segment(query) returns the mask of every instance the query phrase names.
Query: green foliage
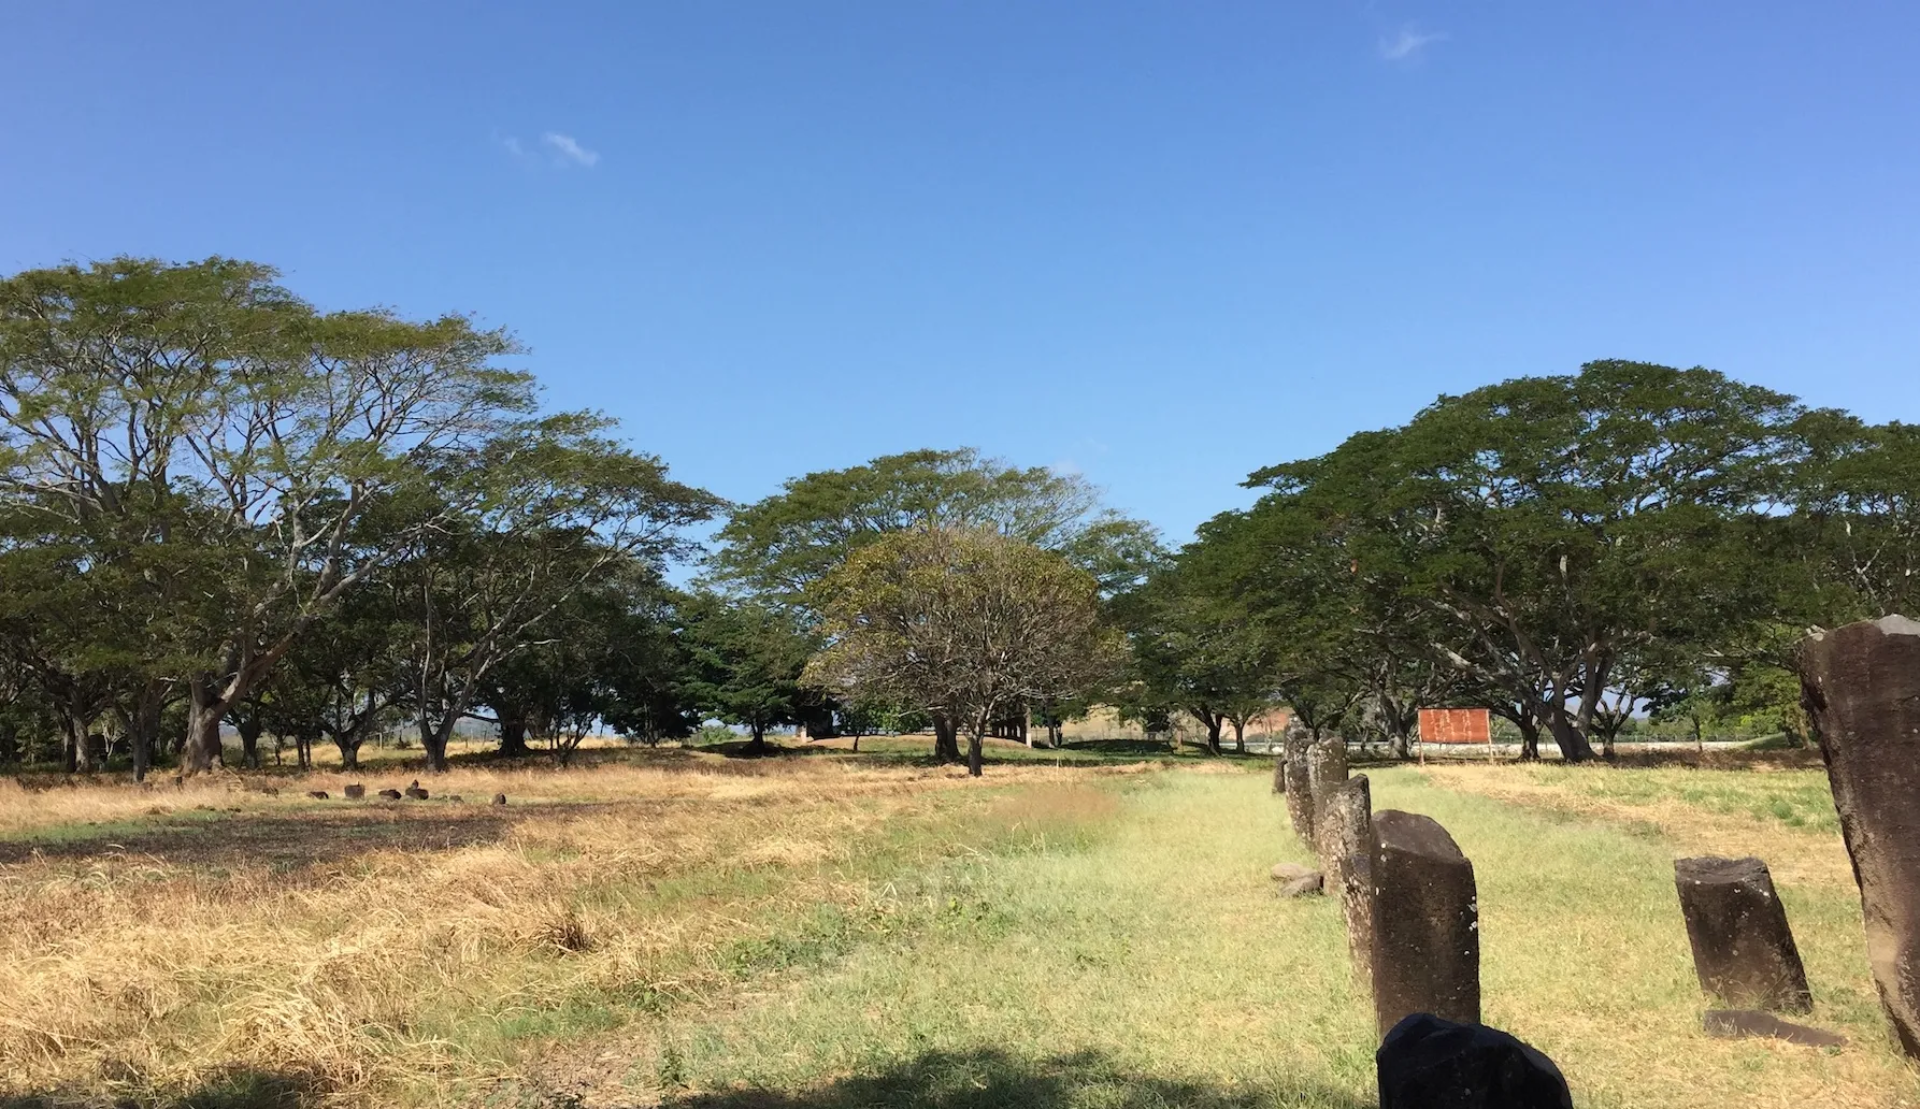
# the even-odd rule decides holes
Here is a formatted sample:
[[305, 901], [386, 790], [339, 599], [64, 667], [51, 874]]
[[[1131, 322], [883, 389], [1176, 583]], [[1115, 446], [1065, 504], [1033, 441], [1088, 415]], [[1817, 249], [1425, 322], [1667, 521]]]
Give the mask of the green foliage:
[[763, 603], [737, 600], [703, 592], [689, 597], [681, 605], [682, 639], [689, 663], [678, 687], [681, 696], [702, 715], [747, 728], [754, 746], [762, 746], [767, 729], [796, 721], [807, 700], [799, 679], [814, 644], [788, 612]]
[[1112, 590], [1137, 579], [1158, 552], [1157, 538], [1148, 526], [1099, 507], [1097, 491], [1082, 478], [1042, 468], [1017, 469], [968, 449], [924, 450], [880, 457], [856, 468], [812, 473], [786, 482], [782, 492], [736, 509], [718, 535], [721, 545], [711, 558], [714, 579], [784, 604], [805, 606], [808, 589], [860, 550], [891, 533], [918, 528], [989, 528], [1018, 541], [1062, 552]]
[[1319, 523], [1318, 540], [1347, 554], [1346, 574], [1396, 600], [1416, 601], [1422, 616], [1402, 645], [1447, 662], [1462, 681], [1498, 694], [1526, 726], [1546, 726], [1568, 759], [1584, 758], [1606, 712], [1617, 723], [1631, 711], [1605, 702], [1611, 691], [1639, 700], [1676, 666], [1723, 647], [1775, 613], [1778, 579], [1754, 533], [1767, 528], [1805, 442], [1800, 430], [1810, 415], [1792, 399], [1703, 369], [1681, 370], [1641, 363], [1595, 362], [1571, 376], [1518, 379], [1436, 401], [1404, 428], [1358, 435], [1326, 456], [1253, 475]]
[[810, 600], [823, 616], [821, 630], [829, 645], [806, 667], [805, 683], [839, 698], [907, 706], [971, 733], [970, 769], [979, 774], [981, 740], [990, 725], [1025, 707], [1074, 696], [1103, 681], [1119, 660], [1119, 638], [1102, 620], [1096, 579], [1061, 556], [988, 529], [927, 528], [893, 533], [861, 549], [814, 587]]

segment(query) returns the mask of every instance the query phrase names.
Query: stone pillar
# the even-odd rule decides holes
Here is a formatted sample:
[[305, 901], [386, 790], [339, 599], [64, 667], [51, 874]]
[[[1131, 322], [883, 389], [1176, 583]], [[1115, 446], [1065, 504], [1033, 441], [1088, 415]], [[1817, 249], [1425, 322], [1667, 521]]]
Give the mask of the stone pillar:
[[1310, 743], [1307, 752], [1307, 776], [1309, 790], [1314, 799], [1315, 827], [1317, 836], [1322, 803], [1325, 795], [1333, 788], [1348, 781], [1349, 773], [1346, 742], [1342, 736], [1325, 736]]
[[1371, 852], [1373, 839], [1369, 779], [1362, 773], [1327, 791], [1321, 798], [1317, 811], [1319, 849], [1327, 894], [1341, 899], [1355, 976], [1362, 982], [1370, 977], [1370, 950], [1372, 941], [1371, 886]]
[[1843, 835], [1860, 890], [1869, 961], [1883, 1006], [1907, 1055], [1920, 1059], [1920, 623], [1899, 615], [1864, 621], [1810, 637], [1802, 646], [1800, 664], [1804, 703], [1825, 760]]
[[1476, 887], [1472, 865], [1445, 829], [1430, 817], [1390, 809], [1374, 814], [1370, 877], [1373, 885], [1371, 971], [1378, 1031], [1383, 1035], [1409, 1014], [1426, 1013], [1459, 1023], [1476, 1024], [1480, 1021], [1479, 940]]
[[1701, 988], [1728, 1007], [1807, 1012], [1813, 1004], [1803, 965], [1766, 865], [1757, 858], [1698, 857], [1675, 860], [1676, 884]]
[[1306, 728], [1295, 722], [1289, 722], [1283, 737], [1284, 763], [1284, 788], [1291, 825], [1296, 837], [1311, 850], [1315, 844], [1313, 800], [1309, 777], [1311, 737]]

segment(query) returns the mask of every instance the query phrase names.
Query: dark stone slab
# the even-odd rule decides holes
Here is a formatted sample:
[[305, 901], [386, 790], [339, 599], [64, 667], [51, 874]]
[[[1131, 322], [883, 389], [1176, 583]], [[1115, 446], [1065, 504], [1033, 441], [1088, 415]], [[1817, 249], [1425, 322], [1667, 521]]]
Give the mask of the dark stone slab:
[[1479, 940], [1476, 885], [1472, 866], [1443, 827], [1430, 817], [1387, 809], [1374, 815], [1370, 876], [1373, 888], [1370, 966], [1378, 1029], [1383, 1033], [1409, 1015], [1423, 1012], [1468, 1025], [1480, 1022]]
[[1765, 863], [1756, 858], [1730, 859], [1710, 856], [1675, 860], [1676, 885], [1701, 988], [1730, 1007], [1805, 1012], [1813, 1007], [1805, 971], [1781, 903]]
[[1375, 1054], [1381, 1109], [1572, 1109], [1571, 1095], [1564, 1077], [1549, 1057], [1509, 1034], [1477, 1023], [1458, 1023], [1418, 1012], [1394, 1024]]
[[1825, 760], [1842, 830], [1860, 891], [1868, 956], [1881, 1002], [1907, 1055], [1920, 1059], [1920, 624], [1900, 615], [1862, 622], [1810, 637], [1802, 646], [1800, 664], [1804, 703]]
[[1284, 765], [1284, 789], [1291, 825], [1296, 838], [1310, 850], [1315, 845], [1315, 814], [1309, 774], [1311, 738], [1305, 727], [1290, 721], [1283, 737]]
[[1703, 1016], [1703, 1028], [1708, 1035], [1717, 1038], [1772, 1038], [1806, 1046], [1839, 1048], [1847, 1045], [1847, 1038], [1839, 1034], [1786, 1021], [1766, 1012], [1755, 1010], [1733, 1009], [1729, 1010], [1707, 1010]]

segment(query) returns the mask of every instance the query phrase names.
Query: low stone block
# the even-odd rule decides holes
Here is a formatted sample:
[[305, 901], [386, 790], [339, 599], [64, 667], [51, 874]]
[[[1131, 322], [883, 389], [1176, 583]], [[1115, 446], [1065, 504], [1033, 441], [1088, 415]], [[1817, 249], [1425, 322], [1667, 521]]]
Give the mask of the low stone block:
[[1710, 856], [1675, 860], [1675, 881], [1701, 988], [1727, 1006], [1802, 1012], [1811, 1010], [1812, 1001], [1804, 968], [1781, 903], [1765, 863], [1756, 858], [1730, 859]]
[[1316, 872], [1313, 868], [1300, 864], [1288, 862], [1281, 862], [1272, 868], [1271, 875], [1274, 880], [1284, 882], [1294, 880]]
[[1279, 896], [1286, 898], [1320, 895], [1324, 890], [1324, 876], [1316, 871], [1288, 881], [1279, 889]]
[[1570, 1091], [1563, 1074], [1547, 1056], [1508, 1033], [1476, 1023], [1455, 1022], [1418, 1012], [1396, 1023], [1387, 1033], [1375, 1056], [1381, 1109], [1573, 1109]]
[[365, 788], [363, 784], [355, 783], [344, 786], [344, 796], [348, 799], [362, 799], [365, 795]]

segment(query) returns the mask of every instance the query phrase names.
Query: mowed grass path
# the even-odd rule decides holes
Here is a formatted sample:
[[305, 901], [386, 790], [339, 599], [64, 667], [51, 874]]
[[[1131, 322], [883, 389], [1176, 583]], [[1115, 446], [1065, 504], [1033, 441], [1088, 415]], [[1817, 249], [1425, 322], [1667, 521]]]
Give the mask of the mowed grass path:
[[[1245, 773], [1168, 772], [1103, 786], [1118, 802], [1090, 822], [1086, 800], [1055, 784], [1009, 796], [1039, 831], [1061, 824], [1054, 809], [1078, 813], [1071, 836], [962, 861], [886, 896], [931, 911], [930, 926], [860, 947], [828, 967], [721, 1007], [651, 1023], [621, 1050], [602, 1083], [581, 1088], [587, 1104], [661, 1101], [693, 1109], [740, 1107], [1289, 1105], [1353, 1107], [1375, 1103], [1369, 1001], [1351, 982], [1337, 904], [1329, 900], [1279, 901], [1266, 872], [1280, 858], [1305, 859], [1264, 779]], [[1562, 1063], [1581, 1106], [1895, 1106], [1920, 1104], [1920, 1081], [1890, 1047], [1867, 975], [1853, 891], [1830, 885], [1783, 888], [1819, 1003], [1811, 1021], [1845, 1031], [1855, 1042], [1841, 1052], [1709, 1039], [1672, 883], [1673, 845], [1644, 826], [1589, 821], [1441, 787], [1415, 768], [1374, 773], [1376, 806], [1426, 812], [1444, 822], [1476, 864], [1483, 912], [1485, 1020], [1530, 1040]], [[1815, 854], [1831, 847], [1809, 831], [1803, 845]]]

